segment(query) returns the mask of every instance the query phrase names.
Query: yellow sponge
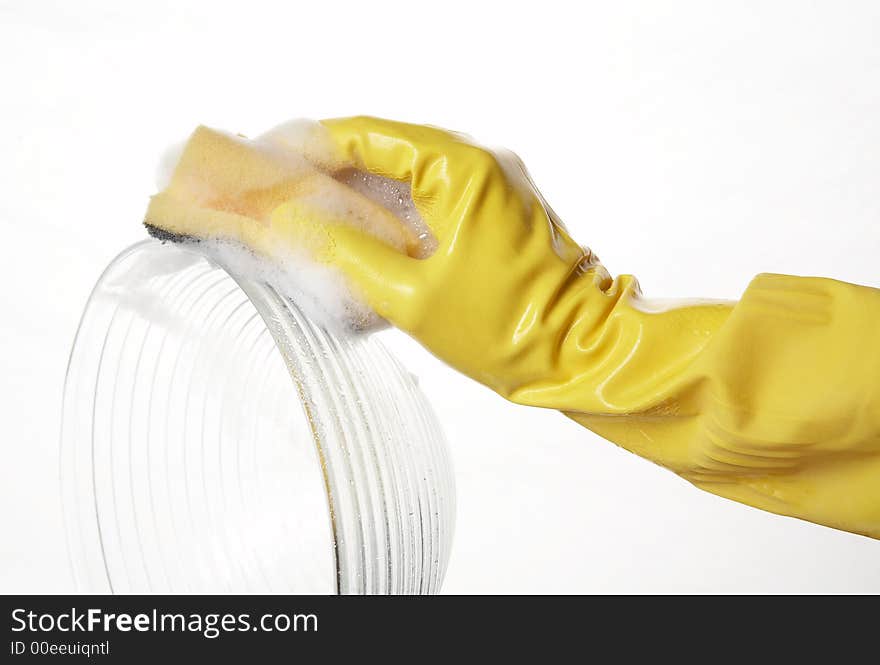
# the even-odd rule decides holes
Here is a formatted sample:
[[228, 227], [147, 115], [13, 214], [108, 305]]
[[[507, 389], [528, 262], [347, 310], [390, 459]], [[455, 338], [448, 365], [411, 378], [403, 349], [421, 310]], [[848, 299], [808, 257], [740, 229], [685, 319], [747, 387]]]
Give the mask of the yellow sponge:
[[325, 226], [348, 225], [368, 233], [402, 253], [417, 255], [420, 241], [415, 231], [386, 208], [337, 179], [336, 174], [349, 173], [350, 165], [343, 162], [333, 164], [310, 162], [307, 149], [298, 152], [295, 145], [274, 140], [272, 133], [263, 139], [252, 140], [201, 126], [196, 129], [187, 142], [166, 188], [151, 199], [144, 222], [155, 236], [174, 239], [210, 239], [235, 241], [270, 258], [282, 258], [292, 251], [303, 249], [319, 255], [328, 239], [321, 231]]

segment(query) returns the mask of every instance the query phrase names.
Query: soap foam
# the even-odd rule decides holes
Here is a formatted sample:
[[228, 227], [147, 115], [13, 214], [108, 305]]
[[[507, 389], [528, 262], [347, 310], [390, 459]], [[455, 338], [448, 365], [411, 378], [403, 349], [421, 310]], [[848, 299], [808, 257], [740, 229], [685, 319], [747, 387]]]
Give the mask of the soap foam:
[[355, 168], [346, 168], [335, 173], [334, 177], [343, 184], [349, 187], [388, 210], [407, 227], [416, 240], [412, 255], [416, 258], [427, 258], [436, 250], [437, 241], [415, 206], [410, 185], [387, 177], [380, 176]]
[[345, 161], [333, 144], [324, 128], [317, 122], [306, 119], [295, 119], [279, 125], [256, 138], [255, 142], [264, 145], [274, 145], [286, 152], [300, 155], [320, 170], [329, 171], [340, 168]]
[[305, 252], [288, 251], [281, 259], [270, 259], [259, 255], [238, 242], [222, 239], [210, 239], [198, 241], [184, 241], [194, 250], [204, 255], [237, 279], [244, 279], [267, 284], [296, 305], [313, 323], [340, 334], [348, 332], [376, 330], [388, 324], [352, 292], [342, 273], [334, 267], [316, 262]]

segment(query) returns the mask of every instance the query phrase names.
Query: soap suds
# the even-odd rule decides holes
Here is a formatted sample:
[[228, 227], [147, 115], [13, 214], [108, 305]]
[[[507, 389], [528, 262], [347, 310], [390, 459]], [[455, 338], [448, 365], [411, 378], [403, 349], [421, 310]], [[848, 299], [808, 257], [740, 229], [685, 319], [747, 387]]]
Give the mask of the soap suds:
[[273, 287], [279, 294], [293, 302], [313, 323], [338, 333], [379, 329], [387, 324], [374, 311], [353, 294], [341, 272], [334, 267], [316, 262], [305, 252], [288, 252], [279, 260], [262, 257], [238, 242], [220, 239], [184, 242], [194, 250], [204, 255], [236, 278], [265, 283]]
[[255, 142], [264, 145], [274, 145], [284, 151], [300, 155], [317, 168], [326, 172], [341, 168], [347, 165], [342, 155], [338, 152], [329, 138], [325, 129], [317, 122], [306, 119], [295, 119], [279, 125], [256, 138]]
[[415, 239], [415, 246], [410, 253], [416, 258], [427, 258], [436, 250], [437, 244], [436, 239], [416, 208], [413, 199], [410, 185], [393, 179], [373, 174], [354, 168], [347, 168], [336, 172], [334, 176], [337, 180], [388, 210], [408, 228]]

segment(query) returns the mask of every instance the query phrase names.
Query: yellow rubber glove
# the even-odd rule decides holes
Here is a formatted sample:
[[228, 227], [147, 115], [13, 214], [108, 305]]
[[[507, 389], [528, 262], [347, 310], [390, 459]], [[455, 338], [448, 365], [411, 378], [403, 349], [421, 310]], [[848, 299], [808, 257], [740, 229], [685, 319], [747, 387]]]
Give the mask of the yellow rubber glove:
[[[516, 403], [557, 409], [602, 436], [673, 471], [705, 490], [769, 511], [880, 538], [880, 291], [826, 279], [760, 274], [737, 303], [701, 303], [662, 308], [642, 298], [635, 278], [625, 275], [613, 280], [592, 254], [573, 241], [542, 198], [514, 154], [494, 154], [465, 137], [434, 128], [366, 118], [324, 121], [333, 153], [309, 157], [320, 170], [284, 152], [284, 137], [254, 142], [204, 129], [195, 132], [168, 188], [151, 200], [146, 223], [171, 235], [230, 238], [278, 261], [305, 246], [316, 259], [341, 270], [354, 290], [380, 315], [413, 336], [438, 357]], [[416, 207], [436, 238], [436, 248], [428, 258], [412, 233], [370, 203], [339, 189], [338, 174], [351, 166], [411, 184]], [[324, 208], [328, 194], [344, 202], [342, 208]]]
[[519, 160], [511, 154], [494, 154], [462, 136], [437, 129], [366, 118], [323, 121], [344, 156], [365, 170], [411, 183], [415, 203], [440, 243], [430, 259], [414, 259], [352, 228], [336, 227], [328, 260], [341, 269], [378, 313], [410, 334], [440, 358], [514, 402], [557, 409], [598, 434], [681, 475], [702, 489], [769, 511], [880, 538], [880, 290], [825, 279], [763, 274], [755, 278], [738, 303], [706, 303], [659, 309], [641, 297], [637, 281], [629, 275], [612, 280], [593, 255], [572, 240], [534, 186]]

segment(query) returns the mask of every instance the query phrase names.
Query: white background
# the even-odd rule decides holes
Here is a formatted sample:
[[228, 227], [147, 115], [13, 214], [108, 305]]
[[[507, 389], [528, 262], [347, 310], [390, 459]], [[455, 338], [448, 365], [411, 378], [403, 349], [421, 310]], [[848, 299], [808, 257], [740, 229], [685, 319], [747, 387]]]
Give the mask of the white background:
[[[0, 592], [70, 591], [58, 504], [56, 456], [62, 383], [67, 357], [82, 306], [102, 267], [121, 249], [145, 235], [140, 225], [160, 152], [200, 123], [253, 135], [289, 117], [322, 117], [363, 113], [446, 126], [516, 150], [574, 235], [597, 252], [612, 272], [635, 272], [648, 296], [738, 297], [753, 274], [765, 271], [823, 275], [880, 286], [880, 4], [872, 2], [597, 3], [357, 2], [142, 3], [0, 0], [0, 148], [2, 453], [0, 476]], [[753, 510], [698, 491], [672, 475], [615, 447], [553, 412], [513, 406], [453, 372], [395, 333], [386, 336], [417, 374], [443, 420], [454, 454], [459, 486], [458, 526], [446, 592], [880, 592], [880, 542]]]

